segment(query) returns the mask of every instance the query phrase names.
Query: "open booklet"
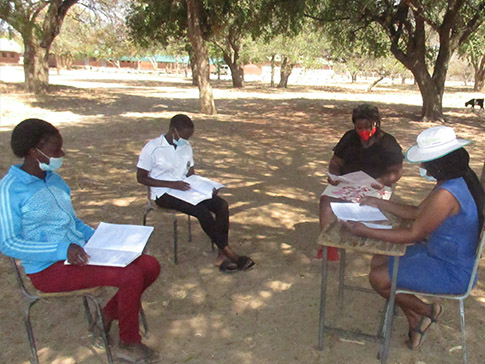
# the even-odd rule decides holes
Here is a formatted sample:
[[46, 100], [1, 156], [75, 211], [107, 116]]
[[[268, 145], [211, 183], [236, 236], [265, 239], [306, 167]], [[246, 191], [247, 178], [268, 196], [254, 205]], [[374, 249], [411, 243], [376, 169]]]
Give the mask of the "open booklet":
[[376, 221], [383, 221], [388, 220], [386, 216], [377, 208], [365, 205], [363, 206], [357, 203], [349, 202], [330, 202], [331, 208], [335, 215], [339, 220], [348, 221], [358, 221], [371, 228], [378, 229], [390, 229], [393, 227], [391, 225], [383, 224], [369, 223], [369, 221], [375, 222]]
[[119, 224], [115, 224], [100, 222], [95, 232], [83, 248], [90, 257], [87, 264], [104, 266], [125, 267], [141, 255], [148, 240], [154, 228], [150, 226]]
[[166, 193], [172, 196], [189, 203], [193, 205], [196, 205], [202, 201], [212, 198], [214, 191], [226, 186], [217, 182], [211, 180], [207, 178], [196, 175], [192, 175], [182, 180], [185, 182], [190, 184], [190, 189], [185, 191], [174, 189], [169, 189]]
[[326, 173], [332, 180], [341, 182], [335, 186], [329, 184], [321, 194], [341, 199], [346, 201], [359, 202], [362, 197], [367, 196], [373, 196], [379, 198], [388, 200], [392, 196], [392, 191], [390, 187], [386, 186], [380, 189], [372, 187], [375, 185], [381, 185], [378, 181], [362, 171], [358, 171], [339, 176], [328, 173]]

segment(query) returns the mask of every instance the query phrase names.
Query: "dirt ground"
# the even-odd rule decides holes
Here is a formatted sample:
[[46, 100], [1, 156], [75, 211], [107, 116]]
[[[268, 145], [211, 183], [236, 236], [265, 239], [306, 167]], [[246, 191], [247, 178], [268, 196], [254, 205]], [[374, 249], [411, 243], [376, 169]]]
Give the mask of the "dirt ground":
[[[251, 82], [242, 90], [232, 90], [229, 81], [213, 82], [218, 116], [198, 114], [198, 93], [188, 80], [177, 76], [128, 73], [72, 71], [51, 75], [52, 91], [48, 96], [36, 98], [22, 92], [22, 69], [11, 67], [0, 69], [0, 175], [4, 175], [11, 164], [20, 163], [10, 152], [9, 141], [13, 126], [27, 117], [44, 118], [59, 127], [63, 135], [67, 157], [60, 173], [72, 188], [73, 202], [79, 216], [94, 227], [100, 221], [141, 224], [146, 200], [146, 190], [135, 181], [135, 167], [138, 155], [145, 142], [165, 132], [170, 117], [179, 112], [190, 114], [197, 127], [192, 139], [197, 173], [226, 184], [221, 194], [231, 205], [230, 243], [236, 251], [251, 256], [258, 265], [250, 272], [223, 275], [213, 266], [214, 256], [208, 240], [197, 223], [193, 224], [193, 242], [187, 242], [186, 220], [179, 216], [179, 264], [174, 266], [172, 259], [172, 228], [170, 216], [156, 213], [148, 217], [155, 230], [148, 244], [148, 251], [162, 263], [162, 275], [142, 298], [150, 329], [148, 343], [162, 353], [164, 363], [239, 363], [244, 364], [289, 363], [376, 363], [377, 344], [367, 342], [350, 342], [328, 333], [323, 351], [316, 351], [320, 284], [320, 265], [312, 262], [311, 258], [318, 232], [318, 198], [325, 186], [325, 175], [332, 148], [344, 132], [352, 127], [350, 116], [352, 108], [365, 101], [375, 103], [381, 111], [384, 129], [396, 137], [404, 149], [413, 144], [419, 132], [437, 123], [418, 122], [421, 98], [414, 85], [381, 84], [371, 93], [364, 92], [370, 81], [355, 84], [337, 83], [320, 86], [291, 86], [286, 91]], [[104, 351], [93, 347], [87, 332], [80, 300], [72, 299], [63, 302], [39, 303], [34, 306], [32, 316], [41, 363], [105, 363]], [[462, 356], [457, 302], [445, 301], [444, 314], [420, 350], [410, 351], [404, 344], [408, 329], [402, 314], [395, 319], [388, 364], [459, 363]], [[22, 321], [22, 300], [8, 261], [2, 256], [0, 260], [0, 316], [3, 336], [0, 345], [0, 364], [27, 364], [31, 358]], [[383, 301], [378, 295], [347, 291], [345, 308], [340, 312], [336, 305], [337, 264], [332, 263], [330, 269], [328, 317], [332, 323], [370, 333], [376, 332]], [[485, 114], [464, 109], [464, 102], [476, 95], [466, 87], [450, 86], [446, 91], [444, 106], [449, 123], [459, 136], [476, 141], [468, 149], [471, 154], [471, 166], [480, 174], [483, 161]], [[485, 337], [485, 270], [481, 270], [479, 283], [466, 303], [469, 363], [485, 363], [483, 344]], [[433, 185], [419, 177], [417, 166], [406, 163], [404, 174], [395, 191], [405, 202], [418, 203]], [[348, 281], [366, 287], [370, 256], [349, 253]], [[103, 296], [104, 303], [112, 292], [106, 289]]]

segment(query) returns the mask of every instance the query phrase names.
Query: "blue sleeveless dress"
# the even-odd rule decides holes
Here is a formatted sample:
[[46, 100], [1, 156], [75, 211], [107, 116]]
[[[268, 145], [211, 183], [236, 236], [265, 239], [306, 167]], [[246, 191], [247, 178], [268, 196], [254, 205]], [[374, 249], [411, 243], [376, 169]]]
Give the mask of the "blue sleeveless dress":
[[[404, 256], [400, 257], [397, 282], [397, 287], [431, 293], [444, 294], [460, 294], [466, 291], [475, 260], [475, 255], [478, 242], [478, 214], [475, 202], [463, 178], [462, 177], [446, 181], [437, 189], [444, 189], [450, 192], [456, 198], [460, 205], [460, 210], [458, 214], [447, 217], [439, 227], [428, 237], [428, 242], [420, 243], [408, 247]], [[391, 278], [394, 259], [389, 258], [389, 274]]]

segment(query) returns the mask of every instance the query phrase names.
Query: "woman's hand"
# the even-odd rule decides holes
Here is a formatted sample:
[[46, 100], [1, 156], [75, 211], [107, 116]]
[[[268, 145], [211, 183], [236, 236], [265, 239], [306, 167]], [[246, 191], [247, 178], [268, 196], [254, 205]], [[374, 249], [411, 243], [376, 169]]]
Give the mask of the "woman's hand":
[[384, 184], [383, 180], [380, 178], [378, 178], [376, 179], [377, 183], [372, 183], [371, 186], [372, 187], [379, 190], [383, 189], [385, 185]]
[[354, 234], [358, 236], [366, 236], [365, 233], [368, 229], [364, 224], [358, 222], [352, 221], [343, 221], [343, 224]]
[[185, 191], [190, 189], [190, 184], [186, 182], [182, 181], [174, 181], [172, 182], [171, 183], [171, 188], [179, 190]]
[[380, 199], [372, 196], [363, 196], [360, 201], [360, 205], [365, 205], [378, 208], [378, 204], [380, 200]]
[[77, 265], [86, 265], [89, 259], [89, 256], [82, 247], [76, 244], [71, 243], [68, 249], [67, 255], [68, 257], [68, 261], [70, 264]]
[[332, 185], [335, 186], [339, 185], [340, 183], [340, 181], [336, 180], [334, 180], [330, 177], [328, 177], [327, 182]]

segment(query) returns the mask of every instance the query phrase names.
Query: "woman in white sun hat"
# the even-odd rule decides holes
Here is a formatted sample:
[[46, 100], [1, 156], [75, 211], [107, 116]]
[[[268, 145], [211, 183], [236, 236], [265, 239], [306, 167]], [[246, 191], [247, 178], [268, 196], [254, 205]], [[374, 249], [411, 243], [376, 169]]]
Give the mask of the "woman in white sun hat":
[[[421, 176], [437, 181], [435, 187], [419, 206], [404, 205], [389, 201], [367, 197], [360, 203], [377, 207], [401, 218], [414, 221], [410, 227], [387, 230], [371, 229], [359, 223], [346, 222], [349, 229], [357, 235], [405, 244], [417, 243], [408, 247], [405, 255], [400, 260], [397, 282], [399, 288], [442, 294], [460, 294], [466, 291], [475, 259], [475, 254], [483, 221], [484, 193], [477, 176], [469, 167], [469, 154], [463, 147], [472, 141], [457, 138], [452, 128], [444, 126], [436, 126], [423, 131], [417, 138], [417, 145], [412, 146], [406, 153], [406, 160], [412, 163], [419, 163]], [[414, 295], [398, 294], [395, 301], [401, 308], [406, 316], [409, 326], [409, 336], [408, 347], [413, 350], [420, 346], [425, 333], [443, 312], [443, 308], [438, 303], [426, 304]], [[371, 263], [370, 282], [373, 288], [385, 298], [389, 298], [393, 260], [385, 256], [374, 256]]]

